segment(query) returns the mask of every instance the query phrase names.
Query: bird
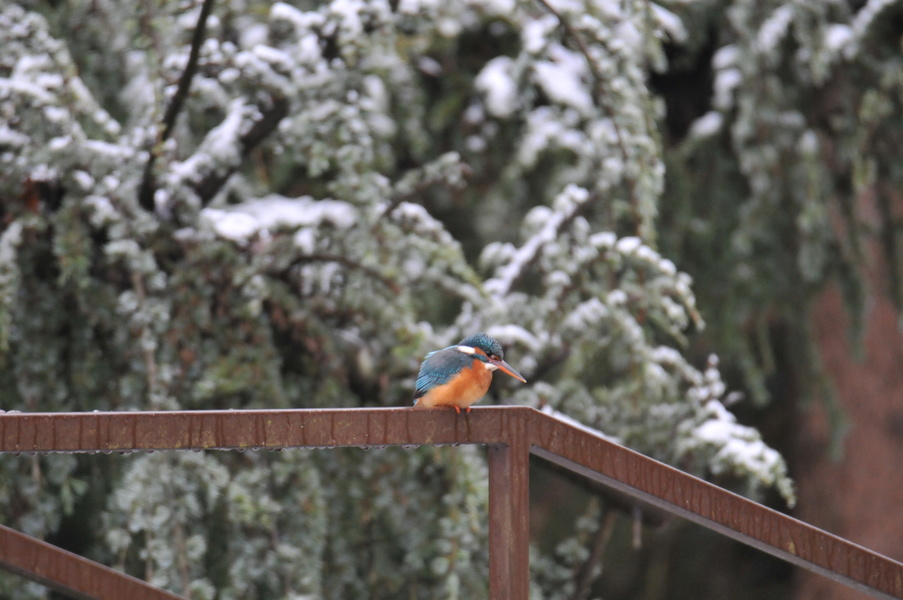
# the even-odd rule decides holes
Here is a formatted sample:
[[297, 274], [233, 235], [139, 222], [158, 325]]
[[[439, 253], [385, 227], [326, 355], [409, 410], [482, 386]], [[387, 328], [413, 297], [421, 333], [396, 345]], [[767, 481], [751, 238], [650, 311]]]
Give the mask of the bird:
[[463, 407], [468, 414], [472, 405], [485, 395], [491, 382], [493, 371], [499, 370], [522, 382], [527, 383], [525, 379], [504, 360], [504, 353], [500, 342], [482, 332], [468, 336], [455, 345], [427, 354], [421, 365], [415, 386], [414, 408], [429, 408], [441, 406], [451, 406], [459, 415]]

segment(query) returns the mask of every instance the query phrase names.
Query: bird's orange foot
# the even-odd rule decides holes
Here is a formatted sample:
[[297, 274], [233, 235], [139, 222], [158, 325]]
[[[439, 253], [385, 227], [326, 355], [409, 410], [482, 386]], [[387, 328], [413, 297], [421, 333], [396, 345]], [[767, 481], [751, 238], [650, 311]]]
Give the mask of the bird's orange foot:
[[460, 407], [456, 405], [452, 405], [452, 406], [456, 412], [456, 414], [460, 414]]
[[468, 415], [471, 411], [471, 406], [467, 406], [465, 410], [465, 411]]

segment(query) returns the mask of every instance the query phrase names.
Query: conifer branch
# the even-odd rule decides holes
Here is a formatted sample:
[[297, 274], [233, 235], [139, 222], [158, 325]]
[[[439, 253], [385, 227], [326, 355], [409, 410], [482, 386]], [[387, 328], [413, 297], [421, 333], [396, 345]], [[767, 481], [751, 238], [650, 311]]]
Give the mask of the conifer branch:
[[[240, 154], [243, 160], [270, 135], [288, 113], [289, 103], [285, 98], [274, 98], [271, 106], [262, 111], [262, 117], [258, 120], [243, 134], [239, 138]], [[225, 169], [212, 171], [194, 185], [194, 191], [200, 199], [203, 206], [207, 205], [219, 191], [231, 175], [237, 172], [240, 162]]]
[[[547, 0], [537, 0], [546, 10], [556, 18], [568, 37], [573, 40], [579, 51], [584, 57], [595, 83], [592, 87], [594, 99], [612, 123], [620, 153], [625, 165], [629, 164], [630, 158], [621, 129], [617, 121], [614, 109], [604, 96], [603, 89], [604, 78], [592, 56], [586, 42], [569, 20]], [[625, 183], [627, 190], [629, 203], [633, 208], [636, 215], [638, 215], [638, 200], [636, 196], [636, 183], [633, 177], [625, 174]]]
[[154, 174], [154, 168], [161, 146], [171, 135], [178, 116], [181, 111], [190, 90], [191, 83], [197, 71], [200, 49], [205, 37], [206, 23], [212, 11], [214, 0], [204, 0], [200, 12], [192, 37], [191, 45], [188, 60], [179, 81], [177, 89], [168, 106], [164, 115], [162, 124], [163, 128], [159, 138], [150, 152], [144, 171], [138, 197], [140, 206], [146, 210], [153, 211], [154, 207], [154, 194], [156, 190], [156, 178]]
[[614, 532], [617, 514], [614, 510], [606, 510], [604, 514], [600, 519], [593, 540], [590, 555], [578, 571], [576, 587], [574, 595], [575, 600], [583, 600], [589, 597], [591, 590], [591, 586], [596, 576], [596, 565], [601, 563], [604, 552], [608, 545]]
[[359, 271], [369, 277], [382, 284], [393, 294], [399, 294], [401, 289], [398, 283], [387, 277], [378, 271], [357, 261], [346, 256], [335, 254], [321, 254], [323, 253], [299, 256], [284, 268], [280, 270], [279, 274], [284, 276], [288, 274], [292, 268], [304, 263], [321, 262], [334, 262], [342, 265], [350, 269]]

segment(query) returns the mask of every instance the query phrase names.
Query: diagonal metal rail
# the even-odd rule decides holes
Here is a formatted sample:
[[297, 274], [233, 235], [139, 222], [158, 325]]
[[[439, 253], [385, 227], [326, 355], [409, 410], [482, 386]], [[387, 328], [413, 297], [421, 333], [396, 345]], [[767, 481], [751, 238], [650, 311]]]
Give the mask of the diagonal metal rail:
[[[527, 600], [529, 583], [528, 532], [528, 466], [531, 453], [647, 503], [880, 598], [903, 598], [903, 567], [901, 563], [751, 501], [626, 448], [586, 430], [528, 407], [478, 407], [468, 415], [442, 410], [419, 410], [408, 408], [142, 412], [119, 413], [0, 413], [0, 452], [21, 453], [212, 449], [260, 449], [315, 447], [462, 444], [481, 444], [489, 446], [490, 599], [495, 600]], [[117, 599], [140, 596], [120, 591], [119, 573], [98, 575], [112, 592], [93, 591], [16, 564], [0, 534], [0, 566], [40, 582], [63, 586], [79, 598]], [[58, 548], [41, 546], [38, 562], [53, 563], [68, 553]], [[153, 592], [166, 593], [134, 579]], [[175, 598], [148, 594], [147, 598]]]
[[181, 600], [181, 597], [150, 585], [143, 581], [16, 531], [0, 524], [0, 567], [75, 598], [89, 600], [100, 598], [138, 600]]

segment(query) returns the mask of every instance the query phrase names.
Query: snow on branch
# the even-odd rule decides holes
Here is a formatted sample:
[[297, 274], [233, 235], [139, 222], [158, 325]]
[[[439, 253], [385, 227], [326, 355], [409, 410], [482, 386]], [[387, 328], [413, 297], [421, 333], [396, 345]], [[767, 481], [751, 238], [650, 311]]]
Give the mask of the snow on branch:
[[[509, 257], [504, 265], [496, 270], [495, 276], [485, 282], [485, 288], [487, 292], [498, 297], [503, 297], [509, 293], [532, 265], [538, 260], [546, 247], [556, 242], [560, 234], [572, 219], [577, 216], [586, 203], [590, 201], [590, 195], [588, 191], [577, 186], [568, 186], [555, 200], [557, 210], [549, 215], [540, 229]], [[499, 246], [490, 245], [485, 252], [493, 253]]]
[[[166, 141], [170, 136], [180, 112], [187, 98], [197, 68], [201, 45], [205, 37], [207, 20], [212, 10], [214, 0], [204, 0], [200, 10], [197, 23], [193, 32], [188, 59], [183, 72], [179, 79], [178, 87], [169, 104], [163, 117], [160, 136], [155, 145]], [[156, 148], [151, 148], [138, 194], [139, 203], [146, 211], [154, 211], [154, 166], [158, 155]]]

